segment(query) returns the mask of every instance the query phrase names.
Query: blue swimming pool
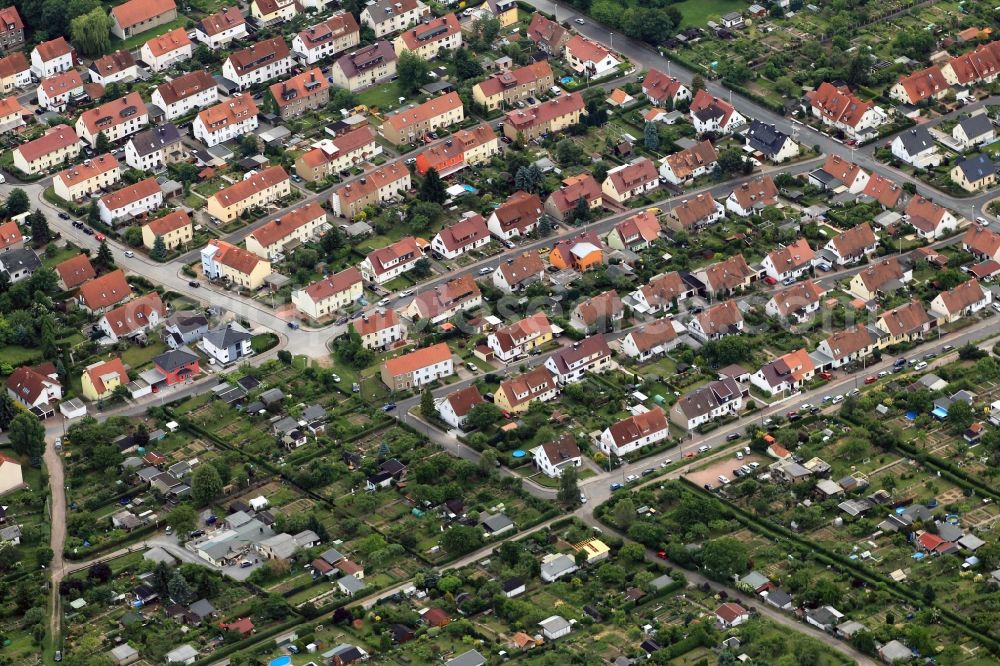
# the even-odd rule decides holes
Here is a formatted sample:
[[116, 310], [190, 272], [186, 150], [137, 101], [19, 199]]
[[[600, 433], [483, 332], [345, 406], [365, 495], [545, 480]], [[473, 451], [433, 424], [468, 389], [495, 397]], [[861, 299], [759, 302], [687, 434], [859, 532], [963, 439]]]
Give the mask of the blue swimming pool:
[[560, 79], [561, 83], [565, 85], [569, 85], [574, 83], [575, 81], [574, 77], [570, 76], [565, 76]]
[[269, 662], [269, 666], [290, 666], [291, 662], [291, 656], [281, 656], [274, 659]]
[[472, 194], [476, 194], [478, 191], [476, 188], [468, 184], [462, 184], [462, 188], [466, 191]]

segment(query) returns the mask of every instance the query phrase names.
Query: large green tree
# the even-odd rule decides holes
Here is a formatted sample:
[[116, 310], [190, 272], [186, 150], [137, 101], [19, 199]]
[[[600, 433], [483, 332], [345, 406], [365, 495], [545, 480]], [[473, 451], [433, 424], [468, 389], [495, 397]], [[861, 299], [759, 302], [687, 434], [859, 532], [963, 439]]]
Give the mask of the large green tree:
[[89, 12], [73, 19], [70, 24], [71, 41], [78, 51], [84, 56], [95, 57], [102, 55], [110, 49], [111, 41], [111, 29], [113, 25], [113, 21], [103, 8], [97, 7]]
[[10, 423], [9, 432], [10, 443], [15, 452], [23, 456], [31, 457], [35, 462], [40, 459], [44, 451], [45, 445], [45, 430], [38, 418], [28, 412], [21, 412], [15, 416]]
[[570, 507], [576, 507], [580, 502], [580, 495], [578, 485], [578, 479], [577, 468], [571, 465], [564, 468], [562, 471], [559, 482], [559, 488], [557, 497], [560, 502]]
[[399, 88], [404, 95], [412, 95], [429, 80], [430, 64], [412, 51], [404, 50], [400, 55], [396, 64]]
[[420, 191], [420, 198], [425, 201], [441, 204], [447, 199], [447, 194], [445, 185], [436, 169], [432, 168], [428, 171], [421, 184]]
[[46, 216], [40, 209], [37, 209], [29, 215], [28, 220], [31, 228], [32, 242], [36, 247], [40, 247], [46, 244], [51, 240], [52, 236]]
[[223, 484], [217, 470], [214, 466], [206, 464], [198, 467], [192, 475], [192, 484], [191, 488], [192, 498], [197, 506], [206, 506], [222, 493], [223, 488]]

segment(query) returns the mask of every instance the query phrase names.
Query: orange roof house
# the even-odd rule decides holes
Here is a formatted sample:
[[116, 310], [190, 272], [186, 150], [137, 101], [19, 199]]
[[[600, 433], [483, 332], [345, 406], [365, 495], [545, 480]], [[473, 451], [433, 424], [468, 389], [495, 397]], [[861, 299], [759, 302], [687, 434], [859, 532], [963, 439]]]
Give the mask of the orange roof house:
[[573, 239], [562, 240], [556, 243], [549, 255], [550, 264], [560, 269], [572, 269], [583, 272], [596, 268], [603, 264], [603, 253], [601, 244], [594, 233], [587, 233]]

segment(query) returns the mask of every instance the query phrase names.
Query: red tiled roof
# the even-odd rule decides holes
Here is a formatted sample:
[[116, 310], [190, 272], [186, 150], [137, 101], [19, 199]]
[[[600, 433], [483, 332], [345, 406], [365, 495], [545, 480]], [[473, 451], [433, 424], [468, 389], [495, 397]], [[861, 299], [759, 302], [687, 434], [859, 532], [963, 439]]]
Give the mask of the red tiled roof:
[[434, 97], [423, 103], [410, 108], [403, 109], [386, 117], [385, 122], [392, 126], [396, 131], [400, 132], [411, 126], [421, 124], [462, 107], [462, 102], [457, 92], [453, 91], [440, 96]]
[[279, 108], [286, 106], [304, 98], [319, 94], [329, 89], [329, 84], [321, 69], [317, 67], [305, 71], [283, 82], [272, 84], [269, 89]]
[[120, 302], [130, 297], [132, 292], [125, 278], [123, 270], [118, 269], [102, 276], [89, 281], [82, 285], [79, 291], [79, 296], [85, 305], [92, 310], [102, 309]]
[[874, 199], [886, 208], [892, 209], [898, 204], [903, 192], [902, 188], [896, 184], [891, 180], [876, 173], [872, 173], [870, 178], [863, 191], [863, 194]]
[[123, 363], [120, 358], [115, 358], [102, 362], [96, 363], [86, 368], [85, 372], [90, 378], [92, 384], [99, 395], [104, 395], [106, 388], [102, 378], [113, 374], [118, 376], [120, 384], [124, 386], [129, 381], [127, 371]]
[[585, 200], [589, 205], [598, 199], [602, 198], [601, 186], [591, 174], [583, 173], [576, 176], [572, 176], [564, 179], [560, 188], [550, 194], [549, 199], [561, 213], [565, 213], [575, 208], [580, 199]]
[[554, 120], [584, 110], [585, 106], [581, 93], [573, 92], [534, 105], [525, 109], [518, 109], [508, 112], [505, 116], [505, 122], [520, 131], [536, 126], [550, 123]]
[[[195, 71], [182, 75], [157, 87], [157, 89], [165, 104], [173, 104], [198, 93], [215, 87], [215, 80], [204, 70], [195, 70]], [[240, 99], [247, 99], [251, 96], [244, 96]]]
[[12, 220], [0, 224], [0, 250], [4, 250], [23, 241], [23, 236], [16, 222]]
[[362, 282], [362, 276], [358, 267], [352, 266], [346, 269], [311, 284], [305, 288], [306, 294], [316, 303], [348, 290], [353, 286]]
[[190, 217], [184, 210], [176, 210], [162, 217], [152, 220], [146, 225], [155, 236], [164, 236], [174, 231], [192, 224]]
[[38, 52], [43, 62], [47, 62], [57, 58], [71, 53], [71, 48], [65, 37], [60, 36], [51, 40], [38, 44], [35, 48]]
[[237, 7], [228, 7], [214, 14], [207, 16], [200, 21], [199, 25], [201, 30], [208, 36], [213, 36], [235, 27], [246, 23], [245, 18]]
[[913, 73], [907, 76], [902, 76], [898, 82], [903, 88], [910, 103], [915, 104], [926, 99], [930, 99], [944, 91], [949, 90], [949, 86], [938, 66], [936, 65]]
[[418, 349], [403, 355], [386, 360], [384, 364], [386, 369], [390, 376], [395, 377], [411, 373], [419, 369], [443, 362], [451, 358], [452, 352], [446, 343], [438, 343], [431, 346]]
[[219, 248], [214, 257], [215, 261], [231, 268], [244, 275], [249, 275], [263, 260], [253, 253], [222, 240], [212, 239], [208, 244]]
[[[420, 24], [402, 33], [400, 39], [408, 50], [415, 50], [427, 45], [443, 40], [461, 31], [461, 27], [457, 18], [453, 12]], [[447, 29], [438, 31], [443, 27]]]
[[553, 74], [551, 67], [546, 59], [508, 71], [500, 72], [477, 84], [484, 96], [491, 97], [497, 95], [510, 88], [526, 85], [551, 78]]
[[111, 14], [121, 28], [128, 28], [177, 9], [174, 0], [130, 0], [111, 9]]
[[616, 447], [623, 447], [642, 438], [667, 429], [666, 415], [661, 407], [657, 406], [646, 412], [630, 416], [612, 425], [608, 429]]
[[655, 102], [664, 106], [669, 101], [673, 101], [679, 90], [685, 86], [676, 78], [668, 76], [655, 68], [650, 68], [642, 82], [642, 92]]
[[129, 185], [101, 197], [100, 200], [109, 211], [115, 211], [126, 207], [138, 201], [154, 195], [158, 192], [163, 193], [156, 178], [150, 177], [131, 185]]
[[281, 166], [272, 166], [257, 172], [252, 176], [218, 191], [212, 195], [225, 209], [244, 200], [257, 193], [272, 187], [289, 179], [288, 175]]
[[874, 107], [873, 103], [863, 101], [853, 95], [847, 86], [836, 87], [828, 82], [823, 82], [817, 90], [808, 92], [806, 96], [813, 108], [818, 110], [821, 115], [833, 122], [839, 122], [852, 127], [856, 127], [866, 113]]
[[73, 129], [67, 125], [58, 125], [51, 128], [38, 138], [23, 144], [15, 148], [28, 163], [33, 162], [41, 157], [75, 144], [79, 143], [79, 138]]
[[73, 289], [86, 282], [96, 277], [96, 272], [87, 255], [81, 253], [56, 265], [55, 269], [60, 278], [65, 285], [67, 289]]
[[146, 106], [138, 92], [133, 91], [120, 98], [103, 104], [98, 107], [84, 111], [80, 118], [91, 134], [95, 134], [106, 129], [128, 121], [139, 115], [148, 115]]
[[166, 33], [148, 40], [145, 45], [154, 57], [159, 57], [185, 47], [192, 46], [192, 42], [184, 28], [177, 28]]
[[296, 208], [278, 219], [270, 221], [257, 229], [250, 234], [259, 244], [265, 248], [283, 240], [292, 234], [299, 228], [318, 219], [326, 220], [326, 211], [315, 202], [310, 202], [304, 206]]

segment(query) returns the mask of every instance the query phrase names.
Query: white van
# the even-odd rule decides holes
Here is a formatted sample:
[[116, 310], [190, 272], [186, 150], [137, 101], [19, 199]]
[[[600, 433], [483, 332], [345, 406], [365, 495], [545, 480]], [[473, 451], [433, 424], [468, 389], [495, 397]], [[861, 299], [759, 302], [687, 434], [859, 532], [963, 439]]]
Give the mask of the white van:
[[703, 445], [699, 447], [698, 452], [700, 455], [709, 451], [711, 447], [708, 445]]
[[916, 365], [914, 369], [918, 371], [922, 370], [928, 366], [928, 362], [922, 361]]

